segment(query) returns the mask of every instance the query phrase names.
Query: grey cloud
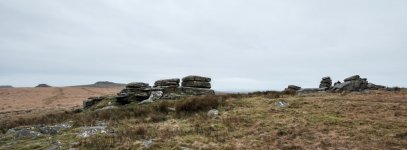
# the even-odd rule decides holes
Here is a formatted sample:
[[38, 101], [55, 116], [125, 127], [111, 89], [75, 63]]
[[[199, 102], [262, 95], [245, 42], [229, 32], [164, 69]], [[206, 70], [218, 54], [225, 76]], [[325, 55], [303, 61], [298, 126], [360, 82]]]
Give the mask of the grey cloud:
[[326, 1], [322, 0], [293, 1], [279, 0], [274, 1], [264, 0], [251, 1], [237, 0], [199, 1], [184, 0], [162, 1], [119, 1], [97, 0], [84, 1], [76, 0], [65, 1], [53, 0], [25, 1], [21, 0], [0, 1], [0, 84], [10, 84], [18, 86], [31, 86], [41, 82], [59, 85], [85, 84], [99, 80], [109, 80], [117, 82], [145, 81], [150, 83], [157, 79], [169, 77], [180, 77], [191, 74], [205, 75], [213, 78], [213, 87], [218, 90], [255, 90], [282, 89], [288, 84], [296, 84], [306, 87], [313, 87], [318, 85], [321, 76], [331, 75], [337, 81], [354, 74], [360, 74], [373, 82], [387, 85], [406, 86], [407, 64], [405, 60], [407, 44], [407, 2], [400, 0], [389, 1], [365, 0]]

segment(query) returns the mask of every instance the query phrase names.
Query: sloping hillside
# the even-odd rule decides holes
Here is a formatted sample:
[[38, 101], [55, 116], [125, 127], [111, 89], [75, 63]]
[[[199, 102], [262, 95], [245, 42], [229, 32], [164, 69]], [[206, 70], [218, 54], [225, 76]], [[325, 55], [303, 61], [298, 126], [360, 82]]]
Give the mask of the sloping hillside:
[[[107, 97], [97, 105], [83, 112], [76, 113], [70, 112], [51, 115], [1, 124], [3, 131], [15, 126], [24, 125], [31, 127], [36, 124], [42, 123], [50, 125], [57, 125], [63, 123], [72, 124], [72, 127], [68, 127], [55, 134], [49, 134], [29, 128], [42, 135], [16, 138], [14, 132], [7, 132], [1, 135], [0, 142], [0, 149], [42, 149], [51, 147], [87, 149], [402, 149], [407, 147], [407, 92], [396, 92], [373, 91], [364, 93], [336, 93], [332, 94], [324, 93], [295, 96], [277, 92], [269, 92], [246, 95], [231, 95], [196, 97], [192, 97], [180, 100], [162, 101], [142, 105], [134, 104], [106, 109], [99, 109], [114, 104], [114, 97]], [[219, 116], [212, 112], [208, 114], [209, 109], [215, 109], [219, 111]], [[13, 131], [18, 131], [21, 127]]]

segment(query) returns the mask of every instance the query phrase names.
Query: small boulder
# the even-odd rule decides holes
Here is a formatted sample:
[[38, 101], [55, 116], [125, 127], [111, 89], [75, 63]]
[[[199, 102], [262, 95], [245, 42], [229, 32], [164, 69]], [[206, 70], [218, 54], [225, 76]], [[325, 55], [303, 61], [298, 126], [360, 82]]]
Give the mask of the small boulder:
[[216, 109], [212, 109], [208, 111], [207, 114], [208, 117], [214, 119], [219, 117], [219, 111]]

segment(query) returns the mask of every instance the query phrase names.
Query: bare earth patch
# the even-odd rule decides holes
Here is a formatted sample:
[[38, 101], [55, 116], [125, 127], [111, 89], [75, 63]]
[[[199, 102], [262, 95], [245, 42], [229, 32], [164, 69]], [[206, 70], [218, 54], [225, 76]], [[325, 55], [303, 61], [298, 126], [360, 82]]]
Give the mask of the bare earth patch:
[[47, 112], [59, 110], [69, 110], [83, 107], [81, 102], [89, 97], [96, 96], [113, 95], [120, 91], [122, 87], [97, 88], [93, 87], [63, 87], [61, 88], [53, 87], [51, 88], [8, 88], [0, 89], [0, 121], [9, 119], [10, 117], [23, 116], [26, 114], [34, 114]]

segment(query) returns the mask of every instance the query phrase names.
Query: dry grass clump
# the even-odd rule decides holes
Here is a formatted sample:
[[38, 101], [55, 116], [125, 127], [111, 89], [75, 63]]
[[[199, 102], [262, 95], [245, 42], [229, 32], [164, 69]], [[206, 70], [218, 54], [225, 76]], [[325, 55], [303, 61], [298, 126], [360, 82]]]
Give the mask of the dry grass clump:
[[178, 113], [182, 112], [187, 113], [191, 113], [196, 112], [209, 110], [218, 107], [220, 103], [218, 97], [214, 96], [201, 96], [199, 97], [191, 97], [178, 103], [176, 103], [175, 108]]

